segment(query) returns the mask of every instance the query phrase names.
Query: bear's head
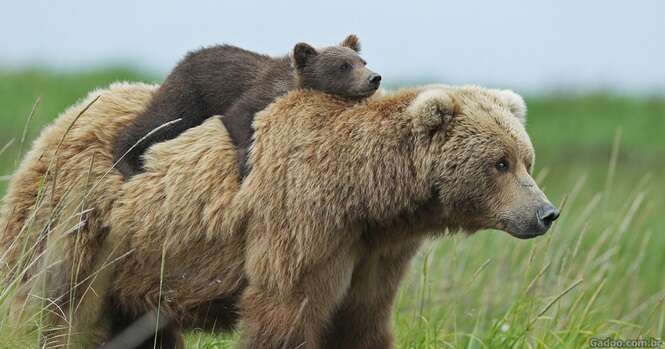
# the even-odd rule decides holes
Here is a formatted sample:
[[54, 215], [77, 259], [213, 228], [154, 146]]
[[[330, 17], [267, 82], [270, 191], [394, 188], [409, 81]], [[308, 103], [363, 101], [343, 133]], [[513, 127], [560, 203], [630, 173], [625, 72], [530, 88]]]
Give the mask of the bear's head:
[[430, 179], [434, 192], [442, 206], [444, 219], [447, 225], [467, 231], [475, 231], [481, 229], [497, 229], [505, 231], [516, 237], [525, 239], [544, 234], [559, 216], [559, 211], [546, 197], [532, 177], [534, 162], [534, 149], [524, 126], [526, 119], [526, 104], [520, 96], [509, 90], [494, 90], [475, 87], [451, 87], [440, 85], [422, 89], [406, 109], [413, 117], [415, 129], [425, 133], [429, 144], [423, 164], [429, 169]]
[[239, 231], [250, 217], [256, 227], [279, 221], [279, 230], [292, 231], [296, 235], [318, 234], [322, 231], [363, 231], [374, 226], [388, 239], [400, 237], [404, 233], [414, 235], [457, 230], [472, 232], [483, 229], [500, 229], [522, 239], [545, 234], [559, 214], [531, 177], [534, 161], [534, 150], [525, 128], [526, 106], [522, 98], [512, 91], [487, 89], [473, 86], [452, 87], [439, 84], [376, 95], [361, 104], [312, 90], [297, 90], [279, 99], [258, 114], [254, 122], [256, 135], [250, 157], [252, 170], [234, 200], [233, 217], [229, 218], [229, 231]]
[[347, 98], [358, 99], [369, 97], [379, 88], [381, 76], [367, 68], [365, 60], [359, 56], [360, 48], [359, 39], [354, 35], [349, 35], [337, 46], [333, 46], [320, 49], [316, 49], [308, 44], [304, 43], [297, 43], [293, 49], [292, 58], [296, 73], [299, 87], [321, 91]]

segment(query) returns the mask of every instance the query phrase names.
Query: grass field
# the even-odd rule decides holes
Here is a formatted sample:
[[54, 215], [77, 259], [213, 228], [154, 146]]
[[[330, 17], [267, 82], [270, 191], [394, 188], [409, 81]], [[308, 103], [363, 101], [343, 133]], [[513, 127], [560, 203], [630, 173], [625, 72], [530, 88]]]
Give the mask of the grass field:
[[[612, 336], [616, 338], [665, 337], [665, 229], [660, 221], [665, 208], [665, 98], [588, 95], [555, 95], [526, 98], [529, 108], [528, 129], [537, 151], [536, 177], [552, 201], [563, 207], [561, 218], [547, 236], [527, 241], [517, 240], [502, 232], [484, 231], [469, 237], [455, 236], [433, 241], [423, 248], [400, 292], [394, 317], [397, 348], [586, 348], [591, 338]], [[9, 175], [42, 127], [93, 88], [103, 87], [116, 80], [154, 81], [155, 77], [120, 68], [80, 73], [59, 74], [38, 70], [0, 73], [0, 177]], [[34, 339], [34, 331], [28, 328], [17, 331], [0, 315], [0, 347], [15, 347]], [[194, 332], [187, 338], [191, 348], [224, 348], [233, 346], [233, 335], [217, 338]], [[26, 120], [39, 96], [40, 101], [30, 123]], [[0, 193], [4, 193], [6, 180], [0, 181]]]

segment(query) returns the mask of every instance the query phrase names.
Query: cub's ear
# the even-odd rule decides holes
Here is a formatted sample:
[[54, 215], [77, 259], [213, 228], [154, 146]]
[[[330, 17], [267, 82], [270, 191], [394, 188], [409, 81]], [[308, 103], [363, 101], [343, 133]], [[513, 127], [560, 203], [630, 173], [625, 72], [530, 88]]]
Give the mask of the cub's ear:
[[413, 117], [414, 125], [417, 132], [429, 132], [440, 127], [447, 127], [454, 116], [459, 112], [459, 108], [451, 96], [446, 91], [439, 89], [429, 89], [420, 92], [407, 108], [407, 112]]
[[340, 44], [340, 46], [345, 47], [347, 47], [357, 52], [359, 54], [361, 50], [361, 46], [359, 38], [354, 34], [349, 34]]
[[306, 43], [300, 42], [302, 43], [298, 43], [294, 46], [293, 53], [293, 60], [294, 64], [297, 69], [301, 69], [305, 67], [308, 63], [310, 59], [318, 54], [315, 48]]
[[510, 110], [512, 114], [520, 120], [522, 124], [526, 123], [527, 106], [523, 98], [512, 90], [499, 90], [498, 92], [500, 96], [507, 105]]

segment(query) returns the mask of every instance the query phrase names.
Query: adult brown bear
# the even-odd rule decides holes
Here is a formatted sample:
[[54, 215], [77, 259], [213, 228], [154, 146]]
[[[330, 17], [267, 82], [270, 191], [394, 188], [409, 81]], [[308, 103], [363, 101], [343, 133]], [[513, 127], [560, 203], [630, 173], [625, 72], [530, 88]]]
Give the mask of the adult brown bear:
[[[529, 176], [534, 160], [533, 148], [523, 126], [526, 108], [521, 98], [509, 91], [467, 87], [429, 86], [401, 91], [354, 104], [317, 91], [295, 91], [278, 100], [256, 116], [256, 138], [250, 157], [253, 169], [241, 186], [235, 164], [234, 149], [219, 118], [213, 118], [173, 140], [155, 145], [146, 154], [146, 171], [125, 183], [112, 167], [112, 143], [123, 122], [138, 114], [155, 89], [141, 84], [112, 86], [78, 119], [58, 150], [57, 146], [72, 120], [86, 102], [68, 112], [37, 140], [34, 150], [15, 175], [3, 211], [3, 246], [10, 249], [22, 231], [32, 232], [40, 251], [52, 245], [40, 267], [28, 268], [24, 281], [47, 270], [45, 296], [64, 310], [66, 322], [55, 317], [54, 324], [68, 324], [45, 335], [46, 344], [96, 343], [123, 340], [123, 325], [158, 311], [163, 324], [156, 338], [149, 338], [142, 344], [182, 348], [181, 330], [209, 321], [205, 327], [232, 328], [238, 318], [242, 324], [242, 348], [384, 348], [393, 346], [389, 320], [394, 295], [410, 260], [426, 236], [451, 231], [497, 228], [523, 239], [543, 234], [559, 214]], [[30, 214], [43, 194], [49, 199], [43, 206], [79, 197], [82, 205], [49, 205], [49, 215]], [[58, 169], [49, 175], [49, 158], [57, 157]], [[144, 338], [130, 339], [121, 346], [140, 345]], [[39, 230], [24, 229], [26, 225], [62, 228]], [[17, 264], [15, 257], [7, 261], [10, 268]]]

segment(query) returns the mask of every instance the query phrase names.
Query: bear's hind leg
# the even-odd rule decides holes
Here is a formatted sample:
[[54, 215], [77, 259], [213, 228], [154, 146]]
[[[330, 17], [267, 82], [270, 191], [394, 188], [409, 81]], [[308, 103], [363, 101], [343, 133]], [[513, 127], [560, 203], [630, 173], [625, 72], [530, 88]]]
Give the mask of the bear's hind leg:
[[116, 167], [126, 180], [143, 171], [143, 155], [152, 145], [175, 138], [186, 130], [200, 124], [206, 118], [213, 115], [206, 115], [203, 109], [203, 103], [194, 91], [174, 91], [162, 85], [144, 112], [136, 117], [133, 121], [118, 134], [114, 150], [114, 162], [118, 162]]

